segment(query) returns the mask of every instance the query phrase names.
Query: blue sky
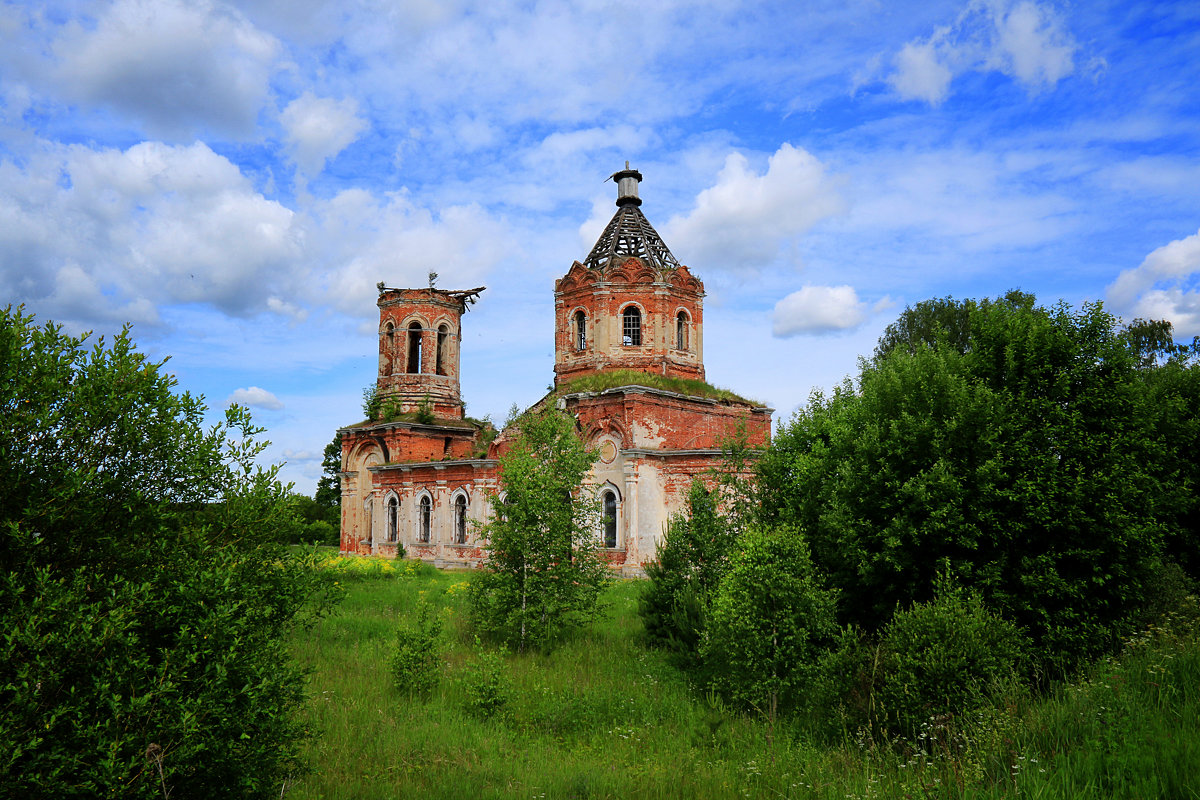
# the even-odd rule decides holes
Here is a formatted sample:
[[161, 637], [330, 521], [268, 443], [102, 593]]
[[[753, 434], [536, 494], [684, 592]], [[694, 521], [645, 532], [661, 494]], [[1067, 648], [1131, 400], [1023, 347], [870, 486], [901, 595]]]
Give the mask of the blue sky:
[[904, 306], [933, 296], [982, 297], [1021, 287], [1047, 302], [1102, 302], [1118, 316], [1171, 319], [1181, 340], [1200, 334], [1200, 5], [1195, 3], [917, 2], [460, 2], [436, 0], [257, 0], [240, 3], [133, 1], [0, 4], [0, 297], [77, 331], [113, 332], [128, 321], [141, 350], [168, 361], [182, 388], [203, 394], [215, 413], [234, 399], [250, 404], [297, 491], [313, 492], [323, 449], [337, 427], [360, 420], [362, 389], [375, 379], [376, 283], [418, 287], [434, 269], [443, 288], [488, 287], [463, 324], [462, 385], [469, 414], [503, 419], [510, 406], [533, 403], [553, 380], [552, 282], [586, 254], [614, 210], [615, 186], [604, 179], [628, 161], [643, 173], [642, 208], [677, 257], [706, 282], [705, 355], [709, 381], [771, 404], [780, 420], [849, 373]]

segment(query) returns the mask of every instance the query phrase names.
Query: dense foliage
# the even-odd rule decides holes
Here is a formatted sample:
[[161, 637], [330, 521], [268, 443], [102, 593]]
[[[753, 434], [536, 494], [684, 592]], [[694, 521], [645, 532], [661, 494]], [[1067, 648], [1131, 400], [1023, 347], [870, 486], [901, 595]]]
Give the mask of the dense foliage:
[[714, 688], [739, 707], [752, 709], [773, 721], [779, 713], [793, 711], [811, 681], [813, 669], [821, 653], [835, 638], [835, 593], [825, 588], [813, 567], [804, 538], [797, 531], [786, 528], [772, 529], [752, 529], [745, 534], [713, 601], [702, 644], [702, 654]]
[[841, 591], [840, 618], [874, 632], [886, 624], [895, 608], [930, 600], [936, 574], [945, 569], [981, 595], [988, 607], [1030, 632], [1044, 663], [1056, 671], [1107, 651], [1136, 621], [1162, 568], [1163, 523], [1150, 512], [1158, 506], [1163, 442], [1154, 435], [1156, 410], [1146, 390], [1136, 354], [1120, 334], [1115, 320], [1098, 306], [1040, 308], [1024, 295], [967, 307], [967, 339], [922, 341], [894, 347], [864, 364], [856, 386], [844, 385], [828, 398], [818, 395], [783, 429], [759, 466], [765, 518], [800, 525], [810, 539], [815, 561]]
[[342, 461], [341, 432], [334, 434], [333, 440], [324, 448], [322, 463], [322, 474], [318, 481], [314, 499], [317, 504], [323, 507], [340, 512], [341, 498], [341, 481]]
[[697, 479], [689, 488], [686, 511], [671, 517], [658, 548], [656, 561], [646, 564], [647, 575], [650, 579], [640, 599], [639, 609], [650, 643], [669, 649], [678, 663], [686, 668], [696, 666], [707, 610], [721, 578], [728, 566], [730, 554], [736, 543], [736, 532], [717, 508], [716, 497]]
[[597, 610], [597, 599], [609, 572], [598, 550], [595, 501], [579, 487], [595, 459], [576, 435], [574, 421], [563, 413], [551, 408], [529, 412], [509, 423], [517, 431], [508, 450], [500, 458], [501, 494], [494, 506], [494, 518], [482, 527], [488, 546], [482, 573], [471, 584], [472, 621], [486, 637], [503, 642], [519, 652], [531, 646], [544, 649], [553, 646], [565, 633], [591, 618]]
[[296, 526], [286, 489], [253, 462], [263, 447], [245, 409], [231, 408], [222, 423], [206, 428], [202, 400], [174, 391], [174, 379], [134, 349], [127, 333], [93, 345], [9, 308], [0, 313], [0, 732], [0, 794], [12, 797], [276, 797], [287, 777], [300, 771], [299, 744], [308, 733], [296, 714], [303, 697], [303, 677], [284, 644], [288, 633], [311, 617], [320, 585], [315, 572], [280, 543]]
[[1177, 608], [1200, 576], [1200, 339], [1188, 348], [1173, 343], [1170, 323], [1140, 320], [1124, 325], [1097, 305], [1041, 307], [1030, 294], [1014, 291], [993, 300], [929, 300], [908, 309], [885, 332], [873, 356], [860, 362], [859, 376], [826, 395], [818, 393], [780, 431], [755, 464], [755, 486], [724, 481], [718, 501], [694, 490], [686, 513], [671, 522], [639, 604], [650, 642], [667, 647], [699, 687], [710, 687], [739, 707], [787, 712], [817, 734], [867, 733], [884, 741], [915, 741], [993, 704], [997, 698], [1040, 689], [1114, 651], [1123, 638]]

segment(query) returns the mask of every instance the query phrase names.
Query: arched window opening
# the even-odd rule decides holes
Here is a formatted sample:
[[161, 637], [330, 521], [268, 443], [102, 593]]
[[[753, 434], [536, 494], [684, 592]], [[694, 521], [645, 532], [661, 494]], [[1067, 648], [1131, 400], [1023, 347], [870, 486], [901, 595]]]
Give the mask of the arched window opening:
[[609, 548], [615, 548], [617, 541], [617, 502], [616, 493], [610, 490], [605, 490], [602, 496], [602, 526], [603, 546]]
[[581, 351], [586, 349], [587, 342], [586, 325], [586, 315], [582, 310], [578, 310], [574, 316], [575, 338], [576, 349]]
[[443, 324], [438, 327], [436, 353], [436, 369], [435, 371], [437, 375], [446, 375], [447, 361], [446, 349], [449, 336], [449, 330], [447, 325]]
[[623, 312], [623, 337], [622, 341], [624, 346], [640, 346], [642, 342], [641, 317], [641, 313], [638, 307], [632, 305], [625, 308]]
[[395, 328], [393, 322], [388, 322], [385, 328], [383, 340], [381, 343], [382, 350], [381, 367], [381, 374], [386, 375], [391, 375], [394, 369], [395, 347]]
[[406, 371], [409, 373], [420, 373], [422, 364], [421, 348], [423, 331], [420, 323], [413, 321], [408, 328], [408, 348], [407, 367]]
[[688, 318], [686, 312], [680, 311], [677, 316], [676, 321], [676, 348], [680, 350], [689, 350], [689, 333]]
[[431, 499], [427, 496], [423, 496], [420, 501], [419, 508], [419, 520], [418, 541], [424, 543], [430, 542], [431, 534], [431, 516], [432, 506]]
[[467, 536], [467, 500], [464, 495], [460, 495], [455, 499], [454, 510], [454, 540], [455, 544], [465, 544]]
[[395, 496], [389, 498], [387, 509], [387, 542], [395, 542], [397, 539], [398, 523], [398, 500]]

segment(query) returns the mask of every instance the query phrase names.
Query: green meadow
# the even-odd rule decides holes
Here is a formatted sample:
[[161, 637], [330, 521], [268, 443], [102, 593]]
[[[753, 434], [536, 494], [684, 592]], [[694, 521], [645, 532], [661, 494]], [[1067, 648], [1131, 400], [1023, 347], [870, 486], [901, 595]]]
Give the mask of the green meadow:
[[[934, 719], [915, 741], [874, 742], [862, 731], [845, 730], [837, 740], [816, 739], [799, 723], [770, 726], [762, 719], [731, 712], [694, 686], [657, 651], [645, 646], [637, 607], [642, 581], [617, 581], [606, 590], [601, 618], [549, 654], [511, 654], [478, 645], [466, 623], [465, 589], [472, 573], [437, 570], [414, 563], [340, 558], [329, 563], [346, 594], [334, 614], [294, 640], [295, 654], [311, 672], [308, 714], [315, 733], [306, 753], [313, 771], [290, 782], [285, 795], [294, 798], [674, 798], [685, 797], [856, 798], [1200, 798], [1200, 627], [1193, 597], [1179, 611], [1125, 644], [1123, 651], [1035, 698], [1020, 690], [972, 719]], [[390, 666], [399, 628], [412, 626], [421, 602], [442, 619], [439, 682], [428, 696], [412, 696], [394, 686]]]

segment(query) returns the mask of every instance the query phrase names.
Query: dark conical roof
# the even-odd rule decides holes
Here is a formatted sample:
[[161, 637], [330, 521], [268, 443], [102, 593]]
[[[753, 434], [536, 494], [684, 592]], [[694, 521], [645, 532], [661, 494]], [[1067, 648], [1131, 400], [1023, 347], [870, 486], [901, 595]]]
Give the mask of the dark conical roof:
[[619, 186], [617, 205], [617, 211], [583, 263], [588, 268], [602, 271], [611, 264], [618, 264], [630, 257], [638, 257], [649, 266], [664, 270], [671, 270], [681, 266], [639, 208], [641, 202], [637, 195], [637, 184], [643, 176], [635, 170], [630, 170], [627, 162], [626, 169], [613, 175]]

